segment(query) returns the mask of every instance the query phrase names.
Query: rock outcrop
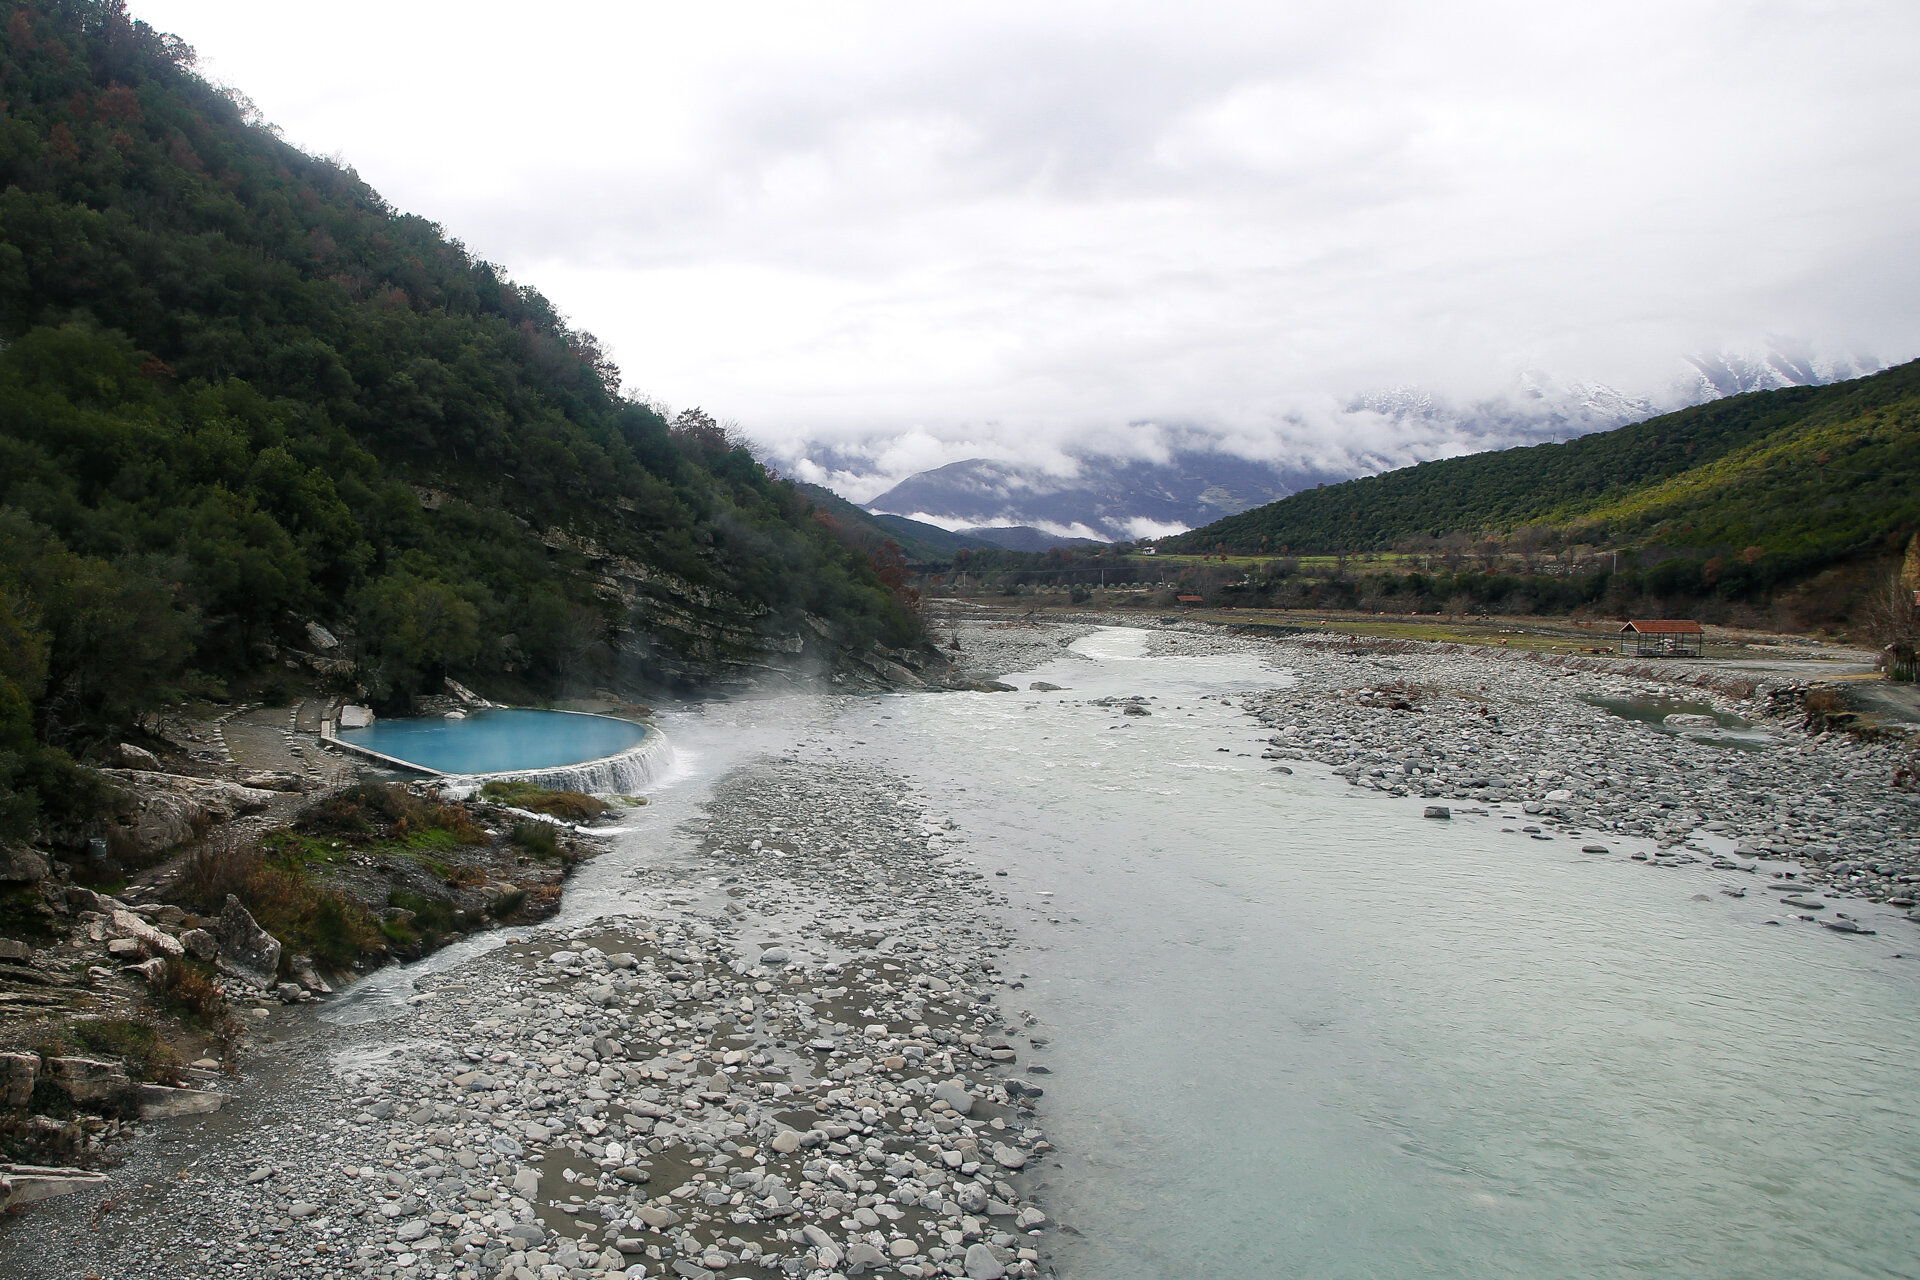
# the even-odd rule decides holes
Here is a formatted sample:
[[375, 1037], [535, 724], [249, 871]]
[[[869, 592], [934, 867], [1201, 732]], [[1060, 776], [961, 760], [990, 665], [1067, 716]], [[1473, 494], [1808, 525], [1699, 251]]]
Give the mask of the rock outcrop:
[[0, 1165], [0, 1211], [107, 1183], [107, 1176], [77, 1169], [14, 1164]]
[[22, 1108], [29, 1105], [39, 1075], [40, 1061], [36, 1054], [26, 1053], [0, 1053], [0, 1105], [12, 1108]]
[[20, 846], [0, 844], [0, 884], [34, 884], [44, 880], [50, 875], [50, 867], [47, 859], [30, 849]]
[[283, 947], [280, 941], [261, 927], [237, 897], [228, 894], [220, 917], [212, 931], [219, 945], [218, 968], [263, 990], [272, 990], [276, 983]]
[[77, 1104], [111, 1103], [126, 1096], [133, 1088], [132, 1080], [120, 1064], [79, 1057], [53, 1057], [45, 1060], [44, 1067], [47, 1077]]
[[99, 772], [120, 787], [120, 797], [113, 814], [113, 826], [138, 856], [148, 857], [203, 834], [209, 826], [244, 815], [261, 812], [275, 799], [276, 793], [220, 779], [201, 778], [140, 769], [104, 769]]

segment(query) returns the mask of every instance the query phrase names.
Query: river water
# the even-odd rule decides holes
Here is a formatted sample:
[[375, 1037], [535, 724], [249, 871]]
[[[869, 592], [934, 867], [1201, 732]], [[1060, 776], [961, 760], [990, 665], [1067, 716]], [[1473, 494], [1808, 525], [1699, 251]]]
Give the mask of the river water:
[[[1030, 1010], [1047, 1044], [1022, 1058], [1048, 1068], [1044, 1122], [1061, 1151], [1042, 1168], [1056, 1260], [1068, 1280], [1194, 1277], [1643, 1277], [1920, 1277], [1920, 963], [1914, 925], [1891, 920], [1871, 939], [1766, 923], [1778, 910], [1759, 892], [1737, 901], [1715, 891], [1751, 876], [1643, 864], [1501, 833], [1497, 817], [1423, 821], [1420, 803], [1351, 790], [1312, 764], [1282, 776], [1257, 757], [1267, 733], [1232, 705], [1234, 696], [1287, 682], [1255, 656], [1148, 657], [1142, 632], [1112, 628], [1078, 641], [1060, 661], [1007, 679], [1059, 683], [1063, 692], [800, 698], [721, 704], [663, 719], [679, 761], [621, 849], [587, 865], [569, 887], [562, 925], [629, 906], [623, 867], [693, 856], [675, 833], [732, 765], [763, 754], [880, 764], [913, 779], [933, 814], [953, 818], [964, 855], [990, 873], [1031, 945], [1005, 1007]], [[405, 994], [404, 974], [377, 975], [335, 1014], [350, 1022]], [[1088, 704], [1107, 695], [1155, 698], [1144, 718]], [[425, 963], [437, 969], [490, 942], [474, 938]]]
[[[915, 777], [960, 824], [982, 869], [998, 870], [1036, 945], [1022, 997], [1047, 1030], [1049, 1125], [1065, 1153], [1050, 1174], [1065, 1274], [1074, 1277], [1832, 1277], [1920, 1275], [1920, 960], [1892, 958], [1915, 926], [1896, 921], [1872, 939], [1767, 924], [1771, 903], [1716, 893], [1739, 874], [1664, 869], [1502, 834], [1496, 818], [1423, 821], [1420, 803], [1354, 792], [1310, 765], [1280, 776], [1257, 757], [1266, 732], [1218, 697], [1282, 683], [1254, 657], [1144, 657], [1143, 633], [1112, 629], [1076, 643], [1078, 656], [1008, 680], [1057, 682], [1068, 692], [894, 697], [850, 712], [873, 754]], [[1157, 697], [1147, 718], [1086, 704], [1106, 695]]]

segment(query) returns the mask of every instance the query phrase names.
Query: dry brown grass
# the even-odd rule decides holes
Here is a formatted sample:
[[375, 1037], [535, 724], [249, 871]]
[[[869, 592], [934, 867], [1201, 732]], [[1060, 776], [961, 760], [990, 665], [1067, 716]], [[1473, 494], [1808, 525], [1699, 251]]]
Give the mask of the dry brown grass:
[[1810, 714], [1826, 715], [1846, 710], [1846, 701], [1840, 690], [1831, 688], [1812, 688], [1802, 697], [1802, 708]]
[[506, 780], [486, 783], [481, 793], [485, 799], [513, 807], [554, 817], [571, 822], [585, 822], [606, 812], [607, 805], [592, 795], [576, 791], [550, 789], [519, 781]]
[[160, 977], [153, 983], [156, 996], [162, 1001], [211, 1028], [220, 1029], [229, 1017], [228, 1005], [218, 984], [203, 968], [177, 958], [168, 958]]
[[420, 796], [398, 783], [364, 782], [328, 795], [307, 808], [293, 824], [302, 832], [355, 839], [380, 838], [404, 839], [410, 833], [429, 830], [445, 830], [463, 845], [487, 844], [489, 837], [464, 808]]
[[270, 860], [256, 843], [230, 836], [207, 843], [191, 856], [175, 883], [174, 898], [204, 915], [218, 915], [230, 893], [244, 905], [260, 925], [297, 951], [308, 951], [325, 964], [338, 967], [352, 964], [366, 953], [384, 945], [374, 919], [362, 905], [318, 885], [299, 867]]

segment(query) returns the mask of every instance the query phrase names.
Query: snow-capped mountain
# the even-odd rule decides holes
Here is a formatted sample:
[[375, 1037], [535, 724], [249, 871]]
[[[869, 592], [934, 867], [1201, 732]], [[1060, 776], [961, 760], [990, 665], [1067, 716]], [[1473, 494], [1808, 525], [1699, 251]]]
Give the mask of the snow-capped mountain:
[[869, 510], [905, 516], [949, 527], [1032, 526], [1052, 533], [1110, 541], [1161, 535], [1211, 521], [1262, 504], [1330, 477], [1313, 471], [1216, 452], [1186, 452], [1161, 462], [1090, 455], [1076, 458], [1077, 471], [1065, 476], [1015, 463], [981, 458], [963, 460], [912, 476], [865, 504]]
[[[956, 529], [1028, 526], [1055, 535], [1117, 540], [1159, 536], [1197, 527], [1306, 488], [1465, 453], [1563, 440], [1612, 429], [1685, 406], [1744, 392], [1824, 383], [1874, 372], [1884, 365], [1868, 357], [1817, 358], [1790, 343], [1778, 341], [1760, 352], [1709, 352], [1678, 362], [1685, 371], [1667, 393], [1651, 399], [1596, 382], [1562, 380], [1538, 371], [1522, 375], [1506, 394], [1460, 404], [1416, 386], [1384, 387], [1319, 413], [1280, 415], [1257, 430], [1140, 424], [1119, 435], [1162, 445], [1155, 459], [1085, 448], [1042, 463], [1003, 457], [970, 457], [905, 477], [864, 504], [868, 509]], [[857, 454], [824, 449], [808, 454], [816, 470], [851, 477], [861, 470]]]
[[1874, 357], [1820, 358], [1798, 344], [1777, 343], [1760, 353], [1715, 352], [1687, 357], [1698, 379], [1683, 385], [1681, 393], [1695, 403], [1748, 392], [1799, 386], [1817, 386], [1875, 373], [1887, 366]]
[[[1568, 438], [1641, 420], [1657, 410], [1651, 402], [1594, 384], [1561, 385], [1535, 377], [1511, 397], [1460, 408], [1415, 387], [1390, 388], [1351, 400], [1333, 422], [1282, 424], [1273, 432], [1270, 456], [1254, 457], [1217, 447], [1174, 449], [1164, 461], [1086, 453], [1072, 455], [1070, 472], [1000, 459], [971, 458], [912, 475], [866, 503], [868, 510], [905, 516], [950, 528], [1010, 525], [1034, 526], [1054, 533], [1113, 540], [1158, 536], [1200, 526], [1317, 484], [1336, 482], [1441, 456]], [[1189, 441], [1205, 434], [1190, 429], [1182, 433]]]

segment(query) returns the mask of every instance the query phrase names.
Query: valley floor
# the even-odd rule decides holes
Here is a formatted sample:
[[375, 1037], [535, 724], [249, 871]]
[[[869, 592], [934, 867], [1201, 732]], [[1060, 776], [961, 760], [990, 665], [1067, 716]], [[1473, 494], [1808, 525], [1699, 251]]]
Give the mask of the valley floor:
[[[199, 1275], [351, 1277], [823, 1276], [873, 1270], [906, 1277], [1036, 1275], [1049, 1269], [1048, 1216], [1034, 1201], [1050, 1150], [1029, 1054], [1043, 1043], [1017, 1008], [1004, 903], [903, 781], [871, 765], [802, 762], [775, 752], [728, 771], [672, 842], [621, 845], [601, 857], [625, 868], [617, 913], [564, 912], [556, 922], [454, 946], [392, 984], [337, 1005], [259, 1006], [232, 1106], [213, 1116], [144, 1127], [109, 1187], [51, 1202], [0, 1226], [0, 1275], [28, 1279]], [[1180, 619], [1146, 627], [1149, 654], [1258, 653], [1275, 672], [1272, 689], [1229, 698], [1269, 730], [1273, 768], [1328, 767], [1356, 789], [1430, 802], [1433, 813], [1482, 812], [1511, 820], [1506, 839], [1575, 841], [1658, 867], [1705, 861], [1734, 874], [1737, 892], [1780, 896], [1781, 924], [1906, 934], [1920, 878], [1920, 812], [1914, 738], [1804, 733], [1799, 708], [1751, 673], [1342, 636], [1250, 636]], [[1101, 615], [1038, 618], [954, 608], [936, 621], [969, 678], [1001, 677], [1056, 659], [1077, 636], [1139, 619]]]

